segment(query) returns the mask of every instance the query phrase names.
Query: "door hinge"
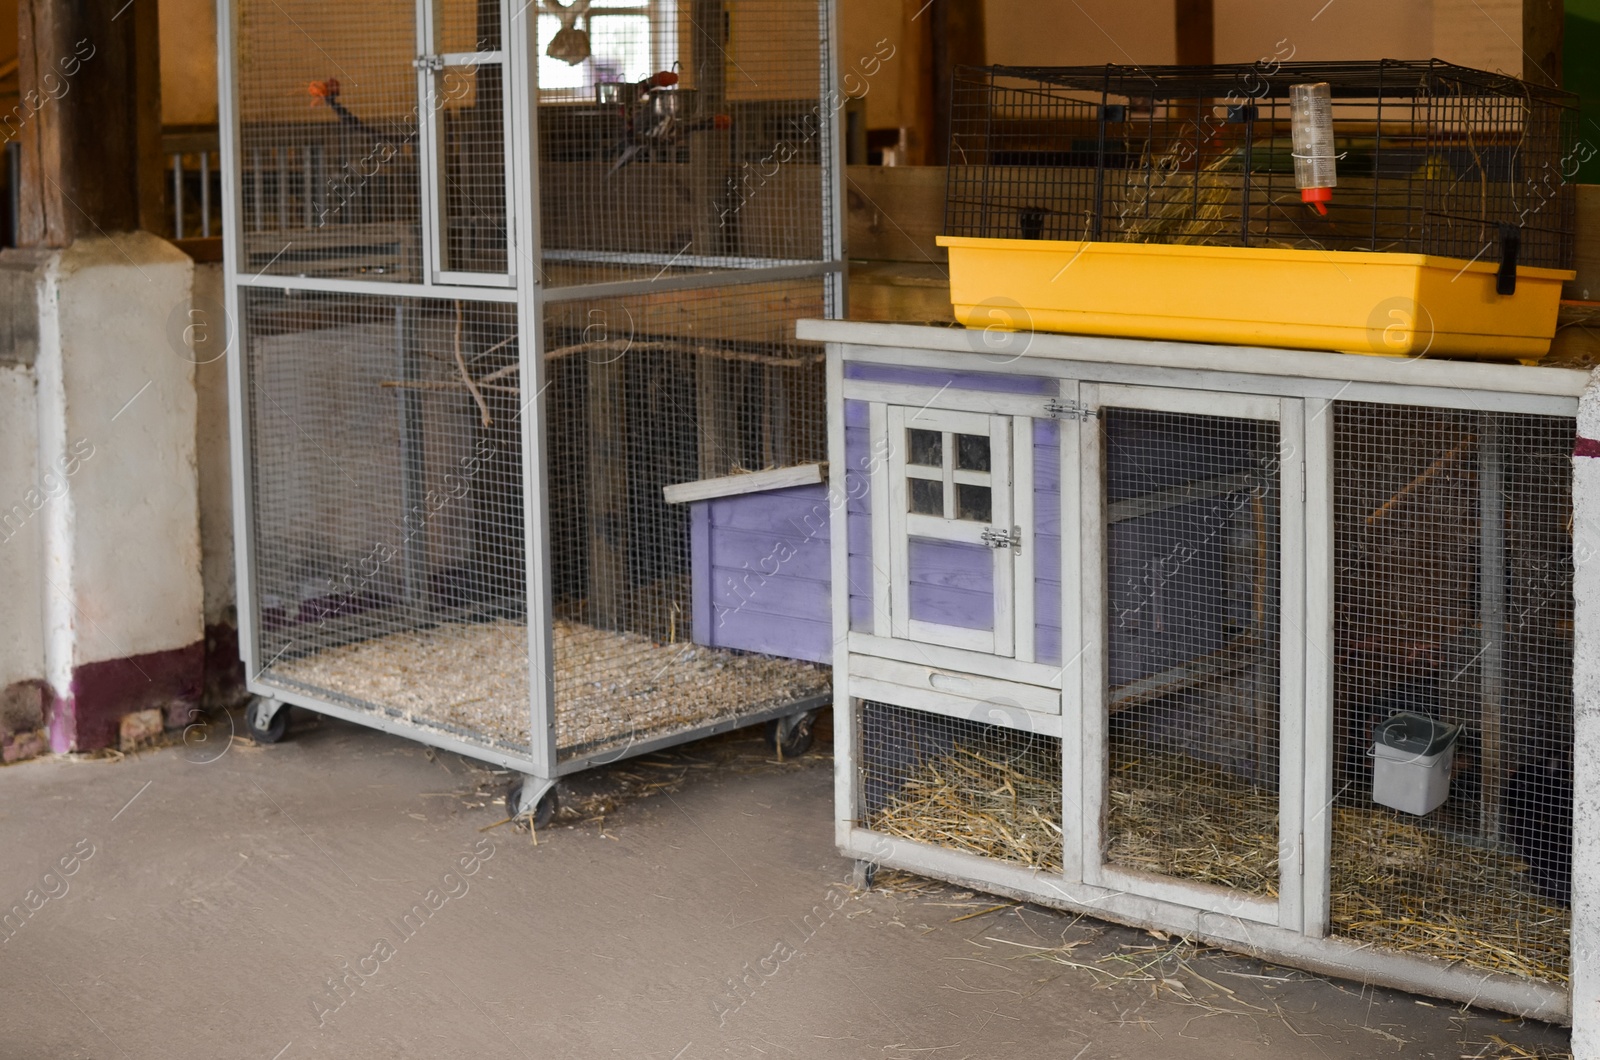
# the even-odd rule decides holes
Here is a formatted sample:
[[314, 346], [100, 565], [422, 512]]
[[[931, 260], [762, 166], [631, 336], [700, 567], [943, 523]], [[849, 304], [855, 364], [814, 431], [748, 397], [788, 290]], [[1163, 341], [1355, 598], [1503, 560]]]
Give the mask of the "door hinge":
[[989, 547], [995, 549], [1004, 549], [1008, 548], [1020, 550], [1021, 540], [1020, 526], [1009, 529], [994, 527], [987, 527], [980, 533], [980, 540]]
[[1300, 498], [1302, 502], [1306, 501], [1307, 497], [1306, 463], [1303, 460], [1300, 465]]
[[1076, 400], [1064, 401], [1052, 399], [1046, 403], [1045, 410], [1049, 416], [1059, 419], [1072, 419], [1082, 421], [1093, 418], [1096, 414], [1092, 408], [1085, 404]]
[[1304, 833], [1300, 832], [1298, 839], [1298, 865], [1299, 875], [1303, 877], [1305, 873], [1305, 840]]

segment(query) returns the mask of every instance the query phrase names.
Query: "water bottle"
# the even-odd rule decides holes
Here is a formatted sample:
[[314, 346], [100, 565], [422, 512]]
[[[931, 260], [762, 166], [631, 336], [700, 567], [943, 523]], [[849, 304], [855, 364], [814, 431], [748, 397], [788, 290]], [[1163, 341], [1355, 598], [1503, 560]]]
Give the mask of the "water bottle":
[[1336, 165], [1330, 87], [1326, 82], [1292, 85], [1290, 91], [1293, 152], [1296, 185], [1301, 193], [1302, 201], [1311, 204], [1322, 216], [1327, 214], [1326, 204], [1332, 197], [1332, 188], [1336, 186]]

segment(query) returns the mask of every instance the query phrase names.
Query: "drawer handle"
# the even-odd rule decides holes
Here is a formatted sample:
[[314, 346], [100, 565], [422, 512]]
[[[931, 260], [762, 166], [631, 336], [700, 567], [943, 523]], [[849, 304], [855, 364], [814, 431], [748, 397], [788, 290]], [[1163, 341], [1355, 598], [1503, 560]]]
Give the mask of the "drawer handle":
[[935, 672], [930, 674], [928, 679], [930, 686], [937, 690], [955, 693], [964, 693], [970, 689], [970, 683], [965, 679], [948, 674]]

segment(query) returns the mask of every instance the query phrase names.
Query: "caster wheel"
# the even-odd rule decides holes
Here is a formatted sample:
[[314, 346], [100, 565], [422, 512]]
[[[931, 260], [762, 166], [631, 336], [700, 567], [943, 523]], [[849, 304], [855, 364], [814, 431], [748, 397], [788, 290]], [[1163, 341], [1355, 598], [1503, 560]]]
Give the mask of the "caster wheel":
[[809, 712], [791, 718], [775, 719], [766, 724], [765, 734], [767, 743], [784, 759], [795, 758], [803, 755], [812, 747], [814, 726], [816, 718], [815, 713]]
[[264, 707], [268, 701], [258, 697], [252, 701], [246, 709], [245, 716], [247, 730], [254, 741], [259, 744], [274, 744], [281, 741], [287, 732], [289, 721], [290, 708], [286, 705], [280, 705], [269, 721], [263, 723]]
[[[553, 788], [540, 799], [531, 816], [532, 823], [535, 828], [544, 828], [549, 824], [558, 808], [559, 802], [556, 789]], [[517, 818], [523, 783], [517, 780], [508, 790], [505, 799], [506, 814], [510, 817]], [[527, 814], [522, 819], [527, 820]]]

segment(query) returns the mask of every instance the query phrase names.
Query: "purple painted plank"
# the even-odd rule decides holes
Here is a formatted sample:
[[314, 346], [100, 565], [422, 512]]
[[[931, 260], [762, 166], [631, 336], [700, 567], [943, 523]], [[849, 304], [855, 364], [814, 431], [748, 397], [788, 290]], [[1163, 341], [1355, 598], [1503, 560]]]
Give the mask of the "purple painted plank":
[[908, 543], [909, 581], [909, 617], [914, 620], [975, 629], [992, 629], [994, 614], [993, 552], [985, 546], [912, 537]]
[[711, 522], [715, 527], [766, 533], [794, 540], [813, 538], [824, 541], [828, 540], [829, 508], [826, 485], [820, 484], [720, 498], [705, 503], [711, 506]]
[[1035, 448], [1034, 453], [1034, 488], [1036, 497], [1048, 494], [1053, 497], [1059, 494], [1059, 450], [1054, 448]]
[[1035, 660], [1056, 665], [1061, 662], [1061, 610], [1062, 602], [1060, 521], [1060, 427], [1055, 420], [1039, 418], [1033, 422], [1034, 464], [1035, 554]]
[[827, 584], [830, 577], [831, 550], [826, 539], [804, 539], [713, 527], [711, 549], [714, 570], [745, 570], [767, 577], [778, 576]]
[[1035, 582], [1049, 582], [1060, 583], [1061, 542], [1059, 537], [1041, 535], [1034, 539]]
[[912, 620], [970, 629], [993, 630], [994, 604], [993, 595], [924, 584], [912, 584], [909, 588], [909, 616]]
[[999, 374], [917, 368], [856, 362], [850, 362], [843, 367], [846, 379], [938, 388], [948, 387], [959, 390], [1028, 394], [1048, 394], [1056, 392], [1058, 385], [1053, 379]]
[[829, 517], [826, 486], [818, 484], [709, 500], [692, 505], [691, 542], [695, 639], [699, 643], [817, 661], [831, 659], [831, 627]]
[[847, 399], [844, 410], [846, 427], [845, 442], [847, 468], [843, 481], [846, 492], [847, 534], [850, 556], [850, 625], [853, 630], [871, 631], [873, 624], [872, 544], [870, 518], [870, 477], [864, 469], [870, 467], [870, 421], [868, 403]]
[[909, 542], [909, 579], [912, 584], [940, 585], [986, 594], [993, 593], [994, 552], [986, 546], [939, 541], [912, 536]]
[[740, 568], [716, 568], [712, 576], [713, 602], [717, 615], [712, 631], [714, 642], [728, 646], [727, 637], [737, 635], [728, 629], [732, 616], [755, 612], [769, 615], [793, 617], [827, 622], [830, 615], [830, 586], [828, 582], [797, 579], [781, 572], [774, 576], [766, 576], [757, 571]]
[[722, 629], [738, 628], [737, 642], [718, 645], [800, 660], [832, 663], [832, 637], [830, 624], [805, 619], [756, 613], [746, 610], [729, 617]]
[[1035, 635], [1035, 656], [1037, 661], [1055, 665], [1059, 665], [1062, 661], [1061, 644], [1061, 633], [1059, 629], [1049, 628], [1037, 628]]
[[712, 584], [708, 575], [711, 570], [710, 549], [710, 511], [707, 503], [691, 504], [691, 593], [692, 637], [697, 644], [711, 644]]

